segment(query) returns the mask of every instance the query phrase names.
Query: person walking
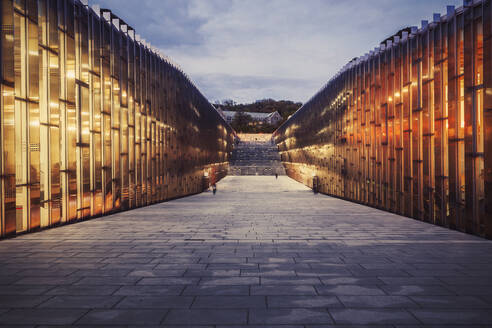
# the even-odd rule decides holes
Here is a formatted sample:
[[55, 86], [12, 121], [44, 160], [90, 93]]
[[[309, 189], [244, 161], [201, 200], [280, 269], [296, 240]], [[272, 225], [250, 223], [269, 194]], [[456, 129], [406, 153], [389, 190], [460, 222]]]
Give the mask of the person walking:
[[275, 178], [278, 179], [278, 173], [275, 173]]
[[213, 182], [212, 187], [213, 195], [215, 195], [217, 190], [216, 184], [214, 183]]

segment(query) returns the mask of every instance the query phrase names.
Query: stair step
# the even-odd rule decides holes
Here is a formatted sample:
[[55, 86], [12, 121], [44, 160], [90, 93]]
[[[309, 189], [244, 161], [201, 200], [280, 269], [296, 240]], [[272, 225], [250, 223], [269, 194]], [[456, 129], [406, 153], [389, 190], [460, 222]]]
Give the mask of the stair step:
[[270, 143], [252, 142], [245, 142], [241, 141], [235, 148], [232, 154], [229, 167], [228, 175], [286, 175], [285, 170], [281, 162], [280, 155], [276, 146]]

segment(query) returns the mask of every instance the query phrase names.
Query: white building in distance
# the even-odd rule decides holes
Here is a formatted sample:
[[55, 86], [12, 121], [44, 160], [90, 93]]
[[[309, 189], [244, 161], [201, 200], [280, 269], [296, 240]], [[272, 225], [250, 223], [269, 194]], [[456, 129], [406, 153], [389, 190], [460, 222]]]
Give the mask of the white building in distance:
[[[252, 120], [256, 122], [266, 123], [271, 125], [275, 125], [279, 123], [282, 119], [282, 116], [277, 112], [279, 111], [273, 111], [275, 112], [268, 113], [246, 112], [241, 112], [252, 117]], [[219, 113], [221, 113], [225, 120], [230, 124], [231, 124], [237, 111], [225, 111], [219, 110]]]

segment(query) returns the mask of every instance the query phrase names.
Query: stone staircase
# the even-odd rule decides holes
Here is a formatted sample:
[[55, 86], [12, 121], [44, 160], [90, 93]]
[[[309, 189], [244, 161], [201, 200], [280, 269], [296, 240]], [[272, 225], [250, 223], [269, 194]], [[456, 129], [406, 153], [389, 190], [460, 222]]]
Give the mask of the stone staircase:
[[286, 175], [285, 170], [281, 162], [280, 156], [276, 145], [271, 141], [243, 139], [236, 146], [232, 154], [228, 174], [231, 175], [275, 175], [276, 173], [279, 175]]

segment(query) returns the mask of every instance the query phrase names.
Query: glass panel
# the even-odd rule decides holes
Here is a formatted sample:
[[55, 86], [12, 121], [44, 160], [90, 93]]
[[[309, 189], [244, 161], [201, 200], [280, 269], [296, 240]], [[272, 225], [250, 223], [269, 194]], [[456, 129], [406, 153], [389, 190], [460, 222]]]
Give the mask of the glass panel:
[[111, 115], [103, 112], [103, 146], [104, 144], [103, 153], [103, 170], [104, 204], [104, 211], [107, 212], [111, 211], [113, 208], [113, 201], [112, 178], [111, 172], [112, 162], [111, 132]]
[[[39, 90], [40, 126], [39, 130], [40, 138], [40, 163], [40, 224], [42, 227], [49, 226], [50, 214], [50, 195], [49, 178], [50, 180], [49, 157], [50, 148], [49, 139], [49, 117], [48, 94], [49, 68], [48, 64], [49, 60], [49, 52], [43, 47], [39, 48], [40, 60], [40, 64], [41, 68], [39, 78]], [[38, 21], [39, 27], [39, 40], [45, 47], [47, 44], [47, 30], [48, 26], [47, 19], [47, 1], [38, 1], [39, 13], [39, 17]]]
[[78, 128], [79, 134], [77, 148], [78, 153], [80, 157], [78, 161], [79, 166], [78, 171], [79, 191], [78, 218], [90, 216], [91, 195], [90, 188], [90, 127], [89, 104], [89, 89], [83, 86], [79, 86], [79, 115], [78, 120], [79, 124]]
[[[0, 235], [6, 235], [16, 233], [16, 158], [15, 133], [16, 129], [14, 100], [15, 94], [11, 84], [15, 82], [14, 71], [14, 27], [13, 2], [3, 1], [0, 4], [0, 20], [1, 24], [0, 37], [0, 51], [1, 65], [0, 72], [1, 76], [0, 93], [0, 174]], [[16, 48], [16, 53], [20, 50]]]
[[[108, 12], [100, 18], [90, 9], [77, 1], [44, 0], [28, 1], [1, 1], [1, 39], [2, 65], [0, 121], [2, 125], [0, 140], [1, 159], [0, 190], [1, 234], [26, 231], [38, 227], [147, 204], [201, 190], [203, 169], [213, 167], [213, 177], [223, 177], [227, 163], [224, 154], [231, 151], [232, 133], [209, 103], [180, 71], [138, 42], [133, 40], [134, 30], [126, 31], [127, 27]], [[211, 137], [208, 141], [198, 137], [201, 133]], [[354, 127], [348, 124], [346, 133], [353, 133]], [[346, 189], [353, 193], [353, 188], [350, 184]]]
[[92, 215], [97, 215], [102, 213], [103, 207], [102, 178], [103, 173], [102, 170], [102, 147], [101, 122], [102, 118], [101, 111], [101, 84], [99, 76], [93, 74], [92, 79], [92, 90], [93, 100], [91, 120], [92, 120], [92, 141], [91, 145], [92, 161], [92, 171], [91, 175], [94, 179], [92, 188], [93, 192], [93, 196]]
[[124, 209], [128, 208], [129, 188], [128, 158], [128, 109], [123, 107], [121, 109], [121, 129], [120, 127], [121, 135], [120, 139], [121, 145], [121, 152], [120, 156], [121, 166], [121, 188], [122, 192], [121, 196], [122, 202], [122, 208]]
[[[338, 196], [391, 210], [413, 217], [483, 235], [491, 235], [489, 208], [492, 180], [488, 154], [490, 135], [490, 87], [492, 81], [489, 75], [492, 26], [490, 2], [475, 2], [438, 23], [434, 23], [409, 36], [410, 28], [395, 35], [390, 50], [383, 47], [351, 63], [305, 104], [275, 135], [288, 175], [308, 185], [313, 171], [327, 181], [328, 185], [323, 191]], [[328, 131], [333, 127], [334, 137], [333, 147], [325, 147], [324, 140], [315, 134], [322, 130]], [[353, 175], [356, 171], [364, 182], [359, 185]], [[334, 115], [325, 115], [330, 110]]]
[[15, 100], [15, 132], [16, 182], [16, 231], [21, 232], [28, 229], [28, 187], [28, 171], [27, 134], [27, 106], [26, 102], [19, 100]]
[[60, 221], [61, 215], [61, 196], [60, 173], [60, 160], [61, 162], [60, 149], [61, 140], [60, 135], [60, 108], [59, 104], [60, 92], [60, 76], [58, 63], [59, 59], [57, 55], [50, 52], [49, 55], [49, 99], [48, 103], [49, 109], [49, 136], [50, 140], [49, 145], [49, 158], [50, 167], [49, 182], [51, 187], [50, 196], [51, 204], [50, 202], [51, 209], [50, 218], [52, 223], [56, 223]]
[[29, 228], [32, 229], [40, 226], [40, 182], [41, 178], [40, 165], [40, 150], [39, 105], [34, 103], [28, 103], [29, 117], [29, 174], [29, 205], [30, 217]]
[[[14, 90], [10, 87], [3, 85], [1, 87], [2, 96], [1, 100], [1, 109], [2, 135], [0, 135], [0, 141], [2, 142], [3, 166], [2, 191], [3, 197], [0, 201], [3, 201], [2, 226], [0, 233], [5, 234], [15, 233], [16, 229], [16, 145], [15, 147], [16, 138], [14, 138], [16, 128], [15, 124], [14, 101]], [[1, 56], [4, 62], [7, 60], [6, 56]]]
[[77, 147], [77, 119], [76, 106], [67, 102], [66, 109], [66, 138], [67, 142], [66, 146], [67, 162], [68, 194], [68, 210], [67, 217], [69, 221], [77, 218]]
[[473, 83], [475, 92], [473, 102], [473, 140], [474, 144], [473, 169], [473, 179], [474, 183], [472, 212], [474, 219], [472, 231], [477, 234], [483, 234], [485, 231], [485, 222], [484, 203], [485, 199], [484, 190], [484, 128], [483, 124], [484, 120], [484, 111], [483, 72], [483, 59], [484, 55], [482, 14], [480, 6], [473, 9], [474, 13], [473, 28], [473, 33], [474, 37], [473, 42], [474, 79]]
[[492, 110], [490, 110], [492, 107], [492, 57], [486, 54], [492, 53], [492, 10], [490, 2], [485, 2], [483, 6], [483, 64], [483, 79], [484, 83], [483, 96], [483, 106], [484, 110], [483, 114], [484, 150], [484, 194], [485, 196], [482, 216], [484, 219], [484, 229], [483, 234], [486, 236], [492, 236]]

